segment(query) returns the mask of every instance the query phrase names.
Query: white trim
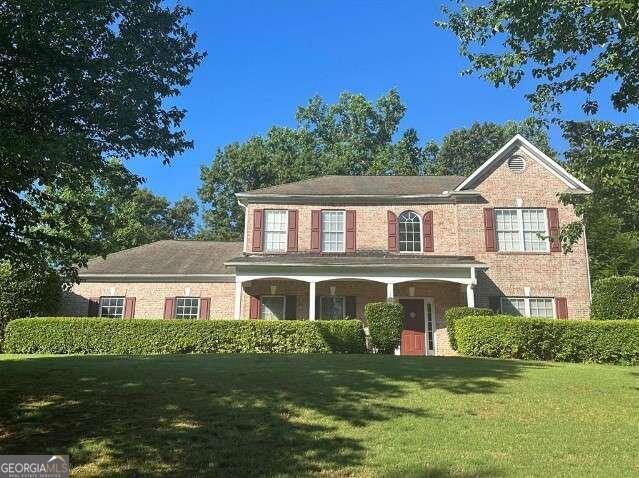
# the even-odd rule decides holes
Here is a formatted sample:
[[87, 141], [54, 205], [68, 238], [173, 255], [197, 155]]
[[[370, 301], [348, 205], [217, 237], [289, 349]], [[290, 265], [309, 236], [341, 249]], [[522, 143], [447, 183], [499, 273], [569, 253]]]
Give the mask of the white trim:
[[477, 178], [496, 162], [504, 158], [517, 145], [523, 146], [540, 165], [564, 182], [570, 189], [580, 189], [588, 193], [592, 193], [592, 190], [568, 172], [559, 164], [519, 134], [517, 134], [462, 182], [454, 191], [462, 191]]
[[[283, 208], [264, 208], [263, 211], [263, 226], [262, 249], [264, 253], [271, 254], [284, 254], [288, 252], [288, 233], [290, 221], [290, 210]], [[284, 248], [280, 250], [268, 250], [266, 246], [267, 246], [267, 212], [284, 212], [286, 217], [284, 231], [270, 231], [273, 232], [284, 233]]]
[[[439, 269], [460, 268], [468, 268], [472, 270], [477, 268], [482, 269], [486, 269], [490, 267], [484, 263], [462, 264], [447, 263], [437, 264], [403, 264], [399, 263], [395, 264], [361, 264], [353, 263], [349, 264], [337, 263], [298, 263], [276, 262], [265, 263], [255, 262], [253, 263], [240, 261], [236, 262], [230, 261], [225, 263], [226, 266], [245, 267], [259, 267], [263, 268], [268, 267], [330, 267], [359, 268], [367, 269], [368, 268], [381, 268], [386, 269], [390, 268], [423, 269], [435, 268]], [[324, 259], [330, 259], [328, 256]]]
[[[320, 209], [320, 249], [322, 253], [344, 253], [346, 250], [346, 209]], [[325, 212], [337, 212], [341, 213], [342, 217], [342, 248], [337, 251], [324, 251], [324, 229], [323, 225]]]
[[234, 319], [239, 320], [241, 316], [241, 301], [243, 289], [242, 282], [236, 278], [235, 287], [234, 310]]
[[[437, 356], [437, 339], [436, 334], [437, 326], [435, 303], [433, 297], [427, 297], [423, 296], [415, 297], [400, 296], [395, 299], [399, 303], [400, 300], [412, 300], [414, 299], [423, 301], [424, 319], [425, 333], [424, 331], [425, 349], [425, 356]], [[428, 317], [427, 304], [431, 303], [431, 310], [433, 326], [432, 334], [433, 336], [433, 348], [431, 354], [428, 345]], [[396, 350], [396, 355], [401, 355], [401, 340], [400, 345]]]
[[107, 295], [98, 297], [98, 317], [102, 317], [102, 299], [122, 299], [122, 312], [119, 316], [112, 316], [110, 315], [105, 318], [124, 318], [125, 311], [126, 307], [126, 296], [122, 295]]
[[314, 281], [310, 281], [309, 284], [309, 320], [316, 320], [316, 312], [315, 308], [316, 296], [316, 284]]
[[248, 227], [248, 207], [245, 205], [238, 199], [238, 205], [244, 209], [244, 216], [243, 237], [243, 251], [244, 253], [248, 252], [247, 249]]
[[[200, 297], [192, 296], [176, 296], [175, 299], [173, 314], [173, 319], [184, 320], [194, 320], [199, 319], [200, 313]], [[178, 299], [195, 299], [197, 304], [197, 310], [195, 316], [195, 318], [191, 318], [177, 317], [178, 303]]]
[[[538, 253], [548, 253], [550, 250], [548, 216], [548, 208], [534, 207], [494, 207], [495, 219], [495, 233], [497, 241], [497, 251], [502, 252], [515, 252]], [[546, 247], [545, 250], [525, 250], [525, 232], [531, 232], [529, 231], [524, 231], [523, 210], [534, 211], [542, 211], [544, 224], [543, 240]], [[518, 235], [519, 237], [520, 249], [514, 250], [505, 250], [500, 248], [499, 239], [499, 234], [500, 230], [498, 229], [497, 212], [502, 211], [512, 211], [516, 211], [518, 226]], [[515, 232], [513, 231], [500, 231], [502, 232]]]
[[551, 317], [531, 316], [530, 299], [543, 299], [550, 300], [552, 305], [553, 315], [554, 316], [550, 318], [557, 319], [556, 302], [556, 298], [548, 296], [504, 296], [500, 298], [500, 313], [503, 313], [503, 304], [504, 300], [513, 299], [524, 300], [524, 317], [541, 318], [549, 318]]
[[[406, 254], [423, 253], [423, 222], [423, 217], [416, 212], [410, 209], [406, 209], [400, 213], [397, 217], [398, 246], [398, 250], [400, 254]], [[417, 218], [417, 223], [419, 226], [419, 234], [418, 238], [419, 250], [413, 251], [401, 251], [401, 216], [406, 213], [410, 213], [414, 214]]]

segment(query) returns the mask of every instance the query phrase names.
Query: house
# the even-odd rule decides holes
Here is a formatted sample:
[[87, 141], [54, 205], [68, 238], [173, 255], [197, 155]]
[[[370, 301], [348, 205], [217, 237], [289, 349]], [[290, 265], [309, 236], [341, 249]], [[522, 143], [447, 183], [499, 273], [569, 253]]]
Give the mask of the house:
[[364, 318], [364, 305], [373, 301], [396, 300], [405, 305], [406, 317], [401, 354], [451, 354], [443, 314], [447, 308], [460, 305], [488, 307], [507, 313], [563, 319], [589, 317], [590, 287], [587, 248], [582, 238], [569, 254], [563, 254], [558, 237], [560, 227], [577, 219], [572, 207], [561, 203], [558, 194], [589, 194], [591, 190], [523, 137], [517, 135], [468, 177], [451, 176], [377, 177], [328, 176], [236, 194], [245, 214], [244, 242], [162, 241], [112, 254], [105, 259], [92, 260], [80, 274], [81, 282], [69, 292], [64, 302], [65, 313], [129, 319], [142, 318], [330, 319], [346, 317]]

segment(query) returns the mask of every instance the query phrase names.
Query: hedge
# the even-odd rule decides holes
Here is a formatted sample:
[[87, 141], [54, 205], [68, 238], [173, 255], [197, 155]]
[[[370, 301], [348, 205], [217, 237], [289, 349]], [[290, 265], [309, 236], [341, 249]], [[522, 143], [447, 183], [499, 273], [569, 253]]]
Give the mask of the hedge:
[[379, 302], [375, 303], [368, 303], [365, 307], [365, 315], [368, 325], [372, 348], [379, 353], [388, 354], [392, 354], [400, 344], [404, 318], [404, 308], [400, 303], [390, 302]]
[[462, 306], [448, 308], [444, 314], [444, 318], [447, 324], [447, 328], [449, 339], [449, 343], [454, 350], [457, 350], [457, 344], [455, 334], [455, 320], [468, 316], [487, 316], [495, 314], [491, 309], [485, 308], [477, 308]]
[[463, 355], [473, 356], [578, 362], [612, 363], [630, 365], [639, 364], [639, 321], [622, 320], [610, 321], [578, 320], [563, 320], [502, 316], [480, 316], [458, 319], [455, 324], [458, 349]]
[[633, 276], [616, 276], [595, 281], [593, 285], [593, 296], [591, 308], [591, 318], [595, 320], [604, 320], [623, 319], [628, 320], [639, 319], [639, 277]]
[[366, 351], [364, 334], [361, 323], [355, 320], [315, 321], [197, 320], [163, 320], [141, 319], [126, 320], [94, 318], [60, 317], [56, 318], [28, 318], [14, 320], [8, 324], [3, 348], [6, 353], [79, 354], [158, 354], [205, 353], [362, 353]]

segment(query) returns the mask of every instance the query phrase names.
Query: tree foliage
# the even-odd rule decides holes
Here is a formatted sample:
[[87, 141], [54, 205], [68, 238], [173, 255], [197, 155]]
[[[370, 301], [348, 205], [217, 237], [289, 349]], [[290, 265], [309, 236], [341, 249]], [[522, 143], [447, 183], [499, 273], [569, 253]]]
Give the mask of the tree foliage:
[[586, 113], [596, 113], [599, 105], [590, 95], [600, 83], [614, 80], [611, 101], [616, 110], [625, 111], [631, 106], [639, 104], [639, 3], [633, 0], [489, 0], [473, 6], [462, 0], [458, 0], [452, 5], [443, 7], [446, 20], [436, 24], [453, 32], [460, 39], [460, 53], [468, 59], [470, 65], [465, 74], [478, 72], [480, 77], [497, 86], [504, 85], [515, 87], [528, 75], [538, 82], [534, 91], [526, 96], [536, 112], [560, 112], [560, 96], [566, 93], [579, 92], [586, 94], [582, 107]]

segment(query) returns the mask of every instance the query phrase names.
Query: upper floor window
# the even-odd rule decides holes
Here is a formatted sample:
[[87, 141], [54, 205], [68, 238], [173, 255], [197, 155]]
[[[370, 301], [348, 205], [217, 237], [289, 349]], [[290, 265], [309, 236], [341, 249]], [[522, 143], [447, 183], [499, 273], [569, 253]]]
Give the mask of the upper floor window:
[[264, 246], [265, 252], [286, 252], [287, 248], [288, 210], [265, 210]]
[[321, 240], [322, 248], [322, 252], [345, 252], [345, 211], [341, 210], [325, 210], [321, 212], [321, 228], [322, 236]]
[[498, 250], [507, 251], [545, 252], [549, 251], [548, 231], [546, 209], [495, 209], [495, 215], [497, 235]]
[[421, 222], [419, 216], [412, 211], [406, 211], [399, 215], [399, 248], [400, 252], [421, 252]]
[[120, 297], [107, 296], [103, 297], [100, 297], [99, 317], [118, 318], [122, 318], [124, 313], [124, 307], [125, 297]]
[[540, 298], [518, 297], [501, 297], [501, 312], [507, 314], [514, 315], [518, 315], [530, 317], [542, 317], [551, 318], [555, 317], [552, 298]]
[[196, 297], [177, 297], [176, 300], [175, 319], [197, 319], [199, 316], [199, 304], [200, 300]]

